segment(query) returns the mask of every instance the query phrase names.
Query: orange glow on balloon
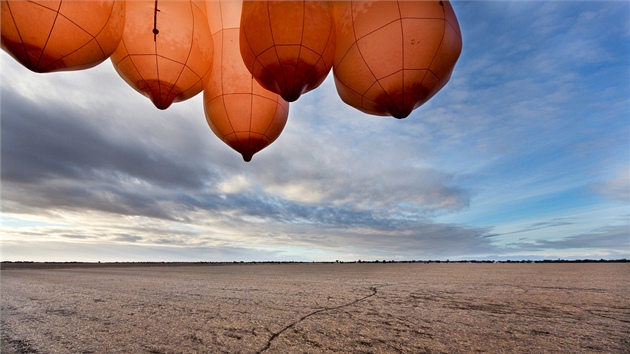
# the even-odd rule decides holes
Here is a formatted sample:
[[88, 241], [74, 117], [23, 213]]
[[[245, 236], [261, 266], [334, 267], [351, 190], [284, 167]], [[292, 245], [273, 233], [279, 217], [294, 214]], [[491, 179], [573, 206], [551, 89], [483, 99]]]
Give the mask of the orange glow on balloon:
[[28, 69], [41, 73], [66, 70], [79, 70], [93, 67], [104, 61], [114, 52], [122, 37], [125, 18], [125, 1], [116, 0], [102, 1], [41, 1], [1, 0], [1, 38], [2, 48]]
[[459, 25], [451, 5], [448, 1], [345, 1], [335, 2], [334, 11], [335, 16], [337, 41], [333, 72], [338, 93], [344, 102], [368, 114], [393, 116], [397, 118], [405, 118], [416, 108], [423, 104], [436, 94], [448, 81], [462, 49], [462, 39]]
[[241, 10], [241, 1], [212, 0], [207, 2], [210, 25], [215, 45], [214, 59], [212, 67], [212, 73], [204, 89], [204, 108], [207, 121], [213, 132], [228, 145], [241, 154], [245, 161], [250, 161], [253, 155], [275, 141], [281, 133], [287, 121], [289, 105], [277, 94], [264, 89], [252, 76], [243, 62], [239, 48], [239, 26]]
[[302, 94], [318, 87], [324, 80], [332, 68], [335, 46], [331, 3], [327, 1], [304, 0], [300, 1], [244, 1], [241, 19], [240, 48], [242, 57], [248, 69], [262, 86], [269, 90], [279, 94], [286, 100], [290, 102], [297, 100]]
[[174, 1], [135, 0], [127, 2], [127, 17], [122, 41], [111, 57], [112, 62], [119, 75], [133, 88], [150, 99], [158, 109], [167, 109], [172, 103], [189, 99], [202, 91], [204, 77], [210, 73], [213, 54], [213, 44], [206, 14], [205, 2], [200, 0]]

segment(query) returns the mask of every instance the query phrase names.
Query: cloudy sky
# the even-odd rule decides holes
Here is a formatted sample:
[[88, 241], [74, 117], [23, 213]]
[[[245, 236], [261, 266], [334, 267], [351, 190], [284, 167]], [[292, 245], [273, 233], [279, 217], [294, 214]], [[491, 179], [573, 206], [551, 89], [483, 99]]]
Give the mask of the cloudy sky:
[[161, 112], [119, 78], [109, 61], [87, 71], [33, 74], [2, 51], [1, 95], [2, 259], [46, 261], [132, 261], [337, 260], [630, 258], [630, 3], [623, 1], [599, 2], [522, 1], [506, 2], [457, 2], [453, 3], [462, 31], [465, 46], [448, 86], [404, 120], [364, 115], [339, 100], [331, 74], [322, 86], [291, 104], [288, 124], [278, 140], [247, 162], [213, 135], [205, 120], [201, 94]]

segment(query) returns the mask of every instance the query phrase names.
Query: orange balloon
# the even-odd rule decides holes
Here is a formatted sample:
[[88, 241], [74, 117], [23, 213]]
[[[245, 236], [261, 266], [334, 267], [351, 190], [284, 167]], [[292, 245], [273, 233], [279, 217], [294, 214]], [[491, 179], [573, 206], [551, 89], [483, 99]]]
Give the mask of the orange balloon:
[[337, 43], [333, 70], [337, 91], [344, 102], [368, 114], [393, 116], [397, 118], [405, 118], [416, 108], [423, 104], [436, 94], [448, 81], [462, 48], [462, 38], [457, 19], [449, 1], [345, 1], [335, 3], [334, 9], [336, 24]]
[[158, 109], [166, 109], [174, 102], [182, 101], [190, 98], [202, 91], [204, 77], [210, 73], [213, 54], [213, 43], [206, 15], [205, 2], [200, 0], [174, 1], [135, 0], [127, 2], [127, 16], [124, 33], [121, 43], [111, 57], [112, 62], [119, 75], [133, 88], [150, 99]]
[[271, 91], [279, 94], [286, 100], [290, 102], [297, 100], [302, 94], [318, 87], [324, 80], [332, 68], [335, 47], [332, 8], [329, 1], [302, 0], [298, 1], [244, 1], [241, 19], [240, 49], [242, 57], [248, 69], [262, 86]]
[[125, 18], [125, 1], [116, 0], [102, 1], [41, 1], [1, 0], [1, 38], [2, 48], [28, 69], [41, 73], [66, 70], [80, 70], [96, 66], [105, 60], [114, 52], [122, 37]]
[[269, 145], [279, 137], [287, 121], [289, 104], [278, 95], [263, 88], [252, 76], [243, 62], [239, 48], [239, 26], [241, 10], [241, 1], [219, 0], [207, 1], [211, 29], [215, 45], [214, 60], [212, 67], [212, 73], [204, 88], [204, 108], [207, 121], [213, 132], [227, 144], [242, 155], [245, 161], [250, 161], [253, 155]]

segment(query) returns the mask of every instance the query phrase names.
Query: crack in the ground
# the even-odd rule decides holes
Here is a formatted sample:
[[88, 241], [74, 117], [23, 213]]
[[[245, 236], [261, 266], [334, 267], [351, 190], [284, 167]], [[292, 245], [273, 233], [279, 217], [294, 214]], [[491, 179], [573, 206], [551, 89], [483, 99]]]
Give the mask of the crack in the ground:
[[351, 306], [365, 300], [376, 295], [377, 293], [377, 287], [372, 287], [368, 288], [372, 291], [372, 293], [348, 303], [333, 307], [328, 307], [319, 309], [309, 313], [303, 316], [294, 322], [286, 326], [278, 332], [273, 333], [266, 344], [264, 348], [256, 352], [256, 354], [260, 354], [264, 352], [269, 349], [273, 341], [283, 333], [288, 330], [292, 328], [303, 321], [312, 316], [323, 312], [337, 310], [346, 307]]

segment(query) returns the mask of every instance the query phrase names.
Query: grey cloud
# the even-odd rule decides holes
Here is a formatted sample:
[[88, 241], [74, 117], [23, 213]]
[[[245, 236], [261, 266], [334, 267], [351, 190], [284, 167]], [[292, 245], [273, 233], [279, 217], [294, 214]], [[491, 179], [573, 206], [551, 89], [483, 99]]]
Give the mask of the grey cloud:
[[500, 234], [503, 235], [507, 235], [521, 233], [548, 228], [562, 226], [571, 225], [576, 222], [570, 221], [566, 221], [569, 219], [557, 218], [549, 221], [540, 222], [534, 223], [522, 229], [516, 230], [511, 232]]
[[189, 139], [189, 146], [179, 146], [176, 150], [172, 145], [186, 139], [174, 137], [174, 142], [164, 139], [140, 139], [136, 136], [143, 132], [123, 129], [112, 133], [107, 120], [98, 120], [73, 106], [68, 106], [61, 102], [35, 102], [12, 91], [3, 89], [1, 131], [2, 189], [5, 199], [13, 202], [5, 204], [5, 211], [19, 212], [20, 207], [28, 207], [41, 210], [58, 207], [69, 209], [92, 209], [127, 215], [144, 215], [152, 217], [173, 219], [177, 216], [162, 202], [175, 195], [199, 190], [219, 179], [219, 175], [202, 159], [208, 156], [204, 146], [199, 146], [199, 139]]
[[[37, 259], [43, 261], [101, 261], [105, 262], [122, 261], [214, 261], [218, 262], [240, 260], [249, 261], [282, 260], [286, 258], [279, 252], [238, 247], [167, 247], [136, 244], [119, 244], [113, 243], [107, 244], [85, 243], [47, 242], [25, 242], [19, 243], [12, 242], [3, 244], [3, 255], [7, 256], [6, 260], [28, 260]], [[46, 251], [42, 253], [37, 250]]]
[[83, 235], [67, 234], [61, 234], [58, 236], [71, 239], [87, 239], [91, 237]]
[[120, 235], [115, 236], [117, 237], [112, 238], [112, 241], [133, 242], [142, 241], [143, 239], [143, 237], [135, 235], [123, 234]]
[[591, 233], [580, 234], [555, 241], [549, 241], [545, 240], [539, 241], [540, 248], [555, 249], [584, 248], [595, 248], [614, 249], [625, 244], [626, 250], [630, 251], [630, 225], [623, 225], [621, 226], [611, 226], [597, 230]]
[[615, 179], [610, 180], [603, 183], [594, 184], [592, 188], [598, 192], [611, 200], [627, 203], [630, 202], [630, 173], [626, 171], [626, 175]]
[[158, 218], [175, 219], [176, 215], [172, 214], [165, 206], [160, 204], [159, 195], [142, 193], [137, 191], [126, 190], [106, 181], [95, 182], [76, 180], [63, 180], [59, 181], [44, 181], [38, 184], [3, 183], [2, 190], [4, 198], [13, 202], [5, 204], [3, 208], [5, 212], [14, 212], [18, 213], [32, 211], [40, 212], [48, 210], [60, 209], [71, 210], [98, 210], [123, 215], [141, 215]]
[[[346, 123], [316, 118], [295, 122], [293, 128], [317, 134], [299, 134], [289, 131], [271, 155], [261, 157], [272, 169], [264, 169], [252, 177], [267, 190], [282, 190], [288, 186], [296, 186], [315, 196], [313, 203], [328, 205], [350, 204], [356, 207], [394, 209], [402, 205], [416, 208], [415, 212], [428, 213], [443, 210], [451, 211], [465, 209], [470, 203], [470, 192], [458, 186], [456, 175], [431, 167], [427, 158], [421, 155], [414, 155], [413, 151], [421, 151], [415, 139], [402, 139], [396, 138], [406, 130], [403, 126], [393, 127], [389, 133], [369, 133], [368, 123], [364, 131], [338, 132], [320, 129], [321, 126], [339, 127]], [[301, 201], [309, 203], [308, 197], [304, 197]], [[392, 139], [397, 139], [396, 144], [392, 144]], [[358, 122], [349, 122], [352, 126]]]
[[222, 198], [214, 194], [203, 196], [194, 203], [196, 210], [211, 211], [218, 214], [229, 215], [233, 226], [243, 223], [244, 217], [258, 217], [275, 224], [290, 224], [302, 223], [317, 227], [351, 228], [359, 226], [382, 230], [398, 230], [405, 227], [402, 222], [380, 217], [371, 211], [355, 209], [350, 206], [330, 206], [312, 205], [289, 201], [279, 198], [263, 195], [259, 195], [248, 193], [229, 195]]
[[[600, 249], [617, 250], [621, 253], [626, 253], [630, 251], [630, 225], [620, 225], [618, 226], [610, 226], [593, 231], [593, 232], [574, 235], [555, 240], [537, 240], [534, 242], [512, 243], [509, 246], [522, 251], [553, 250], [561, 250], [585, 248], [588, 249]], [[626, 249], [619, 249], [620, 246]]]
[[[206, 167], [188, 156], [173, 156], [166, 142], [155, 143], [151, 144], [138, 139], [134, 134], [142, 134], [138, 131], [123, 131], [113, 135], [98, 125], [101, 121], [92, 120], [90, 116], [80, 116], [70, 107], [56, 102], [47, 102], [45, 106], [31, 101], [15, 92], [2, 90], [2, 180], [26, 183], [36, 183], [53, 178], [66, 178], [80, 181], [99, 179], [104, 177], [112, 179], [137, 178], [159, 185], [166, 186], [199, 188], [205, 180], [216, 179]], [[107, 112], [97, 112], [106, 116]]]
[[423, 223], [419, 222], [413, 225], [406, 225], [405, 230], [398, 230], [391, 232], [372, 230], [365, 232], [359, 228], [347, 230], [331, 229], [320, 229], [304, 235], [295, 236], [293, 242], [301, 242], [315, 248], [352, 250], [353, 253], [361, 253], [376, 256], [385, 256], [392, 257], [396, 255], [406, 259], [424, 259], [432, 257], [445, 257], [457, 255], [474, 257], [499, 252], [501, 248], [493, 244], [491, 240], [484, 237], [490, 230], [486, 228], [477, 228], [453, 224]]

